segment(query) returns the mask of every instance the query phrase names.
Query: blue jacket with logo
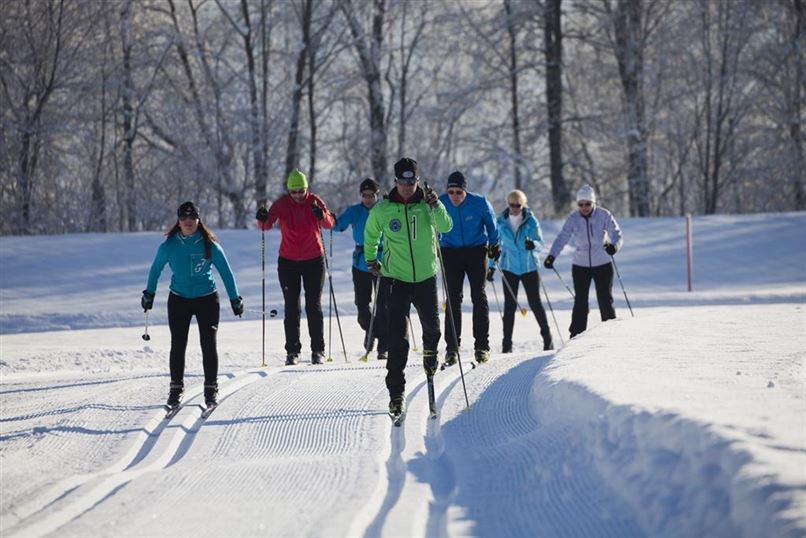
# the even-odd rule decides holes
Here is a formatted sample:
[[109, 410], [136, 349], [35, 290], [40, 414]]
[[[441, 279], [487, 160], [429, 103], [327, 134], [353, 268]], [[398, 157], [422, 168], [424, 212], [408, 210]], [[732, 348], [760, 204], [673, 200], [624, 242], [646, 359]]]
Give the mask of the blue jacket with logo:
[[485, 197], [476, 193], [467, 192], [465, 199], [459, 206], [454, 206], [448, 194], [444, 193], [440, 196], [440, 200], [446, 208], [453, 222], [453, 227], [449, 232], [440, 234], [440, 246], [444, 248], [454, 248], [480, 246], [489, 244], [493, 245], [499, 243], [499, 233], [493, 208]]
[[159, 278], [165, 265], [170, 265], [172, 273], [170, 287], [171, 292], [183, 298], [196, 298], [206, 296], [217, 291], [211, 268], [215, 266], [225, 285], [230, 300], [238, 298], [239, 293], [235, 279], [223, 250], [217, 242], [211, 242], [211, 259], [205, 258], [205, 244], [201, 231], [186, 237], [179, 232], [167, 239], [160, 245], [150, 270], [146, 290], [155, 294]]
[[[537, 270], [537, 258], [535, 254], [541, 251], [545, 245], [539, 223], [533, 212], [528, 207], [522, 210], [523, 218], [517, 230], [513, 231], [509, 221], [509, 209], [505, 209], [497, 218], [497, 223], [501, 238], [502, 253], [499, 261], [499, 265], [502, 271], [507, 271], [519, 275], [532, 272]], [[527, 250], [525, 244], [527, 239], [534, 241], [536, 248], [532, 251]], [[490, 259], [490, 267], [494, 267], [494, 262]]]
[[[347, 227], [352, 226], [352, 234], [356, 247], [353, 252], [353, 257], [352, 266], [361, 271], [365, 272], [369, 272], [364, 255], [364, 233], [366, 224], [370, 211], [362, 202], [348, 207], [337, 219], [333, 230], [341, 232], [345, 231]], [[382, 243], [379, 249], [378, 258], [382, 257]]]

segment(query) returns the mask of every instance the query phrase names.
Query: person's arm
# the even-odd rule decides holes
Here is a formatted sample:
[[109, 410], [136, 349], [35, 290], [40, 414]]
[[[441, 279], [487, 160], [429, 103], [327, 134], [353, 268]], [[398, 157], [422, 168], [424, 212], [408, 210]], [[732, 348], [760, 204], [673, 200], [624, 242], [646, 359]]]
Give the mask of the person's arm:
[[328, 208], [326, 204], [323, 199], [316, 195], [314, 195], [314, 203], [319, 206], [322, 210], [323, 214], [323, 218], [319, 219], [319, 223], [322, 228], [327, 229], [332, 229], [335, 224], [335, 218], [332, 212]]
[[530, 235], [536, 245], [535, 251], [540, 252], [546, 247], [545, 241], [543, 237], [541, 228], [539, 222], [536, 217], [532, 214], [530, 225], [532, 228]]
[[276, 221], [280, 219], [282, 212], [283, 202], [282, 204], [283, 196], [273, 202], [268, 211], [267, 219], [264, 222], [258, 219], [257, 223], [258, 229], [266, 231], [271, 229]]
[[497, 219], [492, 206], [488, 199], [484, 197], [485, 209], [483, 216], [483, 222], [488, 238], [488, 245], [500, 245], [500, 235], [497, 222]]
[[556, 258], [570, 239], [573, 234], [574, 224], [573, 225], [574, 214], [571, 214], [566, 220], [560, 232], [552, 244], [549, 255], [553, 258]]
[[226, 288], [229, 299], [233, 300], [238, 298], [240, 294], [230, 265], [226, 256], [223, 250], [217, 242], [212, 242], [211, 249], [212, 263], [218, 271]]
[[448, 233], [453, 227], [453, 222], [444, 204], [440, 201], [436, 208], [430, 209], [434, 218], [435, 227], [437, 232], [442, 233]]
[[613, 216], [611, 212], [608, 216], [608, 220], [606, 224], [606, 229], [611, 243], [615, 246], [617, 251], [622, 249], [623, 242], [623, 238], [621, 230], [614, 216]]
[[167, 241], [160, 245], [151, 266], [148, 277], [146, 289], [151, 294], [155, 295], [159, 278], [165, 265], [168, 263], [167, 247]]
[[378, 249], [383, 226], [381, 222], [380, 203], [371, 209], [366, 222], [364, 232], [364, 256], [365, 260], [368, 264], [377, 261]]
[[349, 206], [340, 216], [336, 218], [335, 224], [333, 228], [334, 231], [341, 232], [345, 231], [348, 227], [354, 223], [355, 217], [357, 212], [355, 210], [356, 206]]

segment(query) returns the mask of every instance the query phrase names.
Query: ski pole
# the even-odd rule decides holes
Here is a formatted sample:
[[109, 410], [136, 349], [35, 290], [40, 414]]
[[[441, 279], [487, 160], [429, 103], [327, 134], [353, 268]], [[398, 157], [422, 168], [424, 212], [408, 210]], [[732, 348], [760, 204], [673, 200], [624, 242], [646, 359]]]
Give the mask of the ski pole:
[[[247, 309], [245, 307], [244, 312], [247, 313], [251, 313], [260, 314], [265, 316], [267, 312], [263, 310]], [[276, 309], [272, 309], [268, 311], [268, 315], [271, 319], [272, 318], [276, 317], [278, 315], [278, 311]]]
[[367, 362], [369, 353], [370, 353], [373, 339], [374, 323], [376, 315], [378, 299], [378, 293], [380, 276], [375, 278], [373, 285], [373, 303], [370, 323], [368, 332], [366, 334], [364, 343], [365, 353], [359, 360], [363, 362]]
[[494, 261], [495, 265], [498, 270], [502, 276], [502, 281], [504, 282], [504, 286], [509, 292], [522, 316], [526, 316], [528, 312], [526, 308], [520, 306], [519, 302], [516, 295], [507, 279], [503, 273], [497, 260]]
[[499, 313], [503, 322], [503, 314], [495, 285], [494, 280], [490, 282], [493, 290], [493, 292], [497, 306]]
[[261, 230], [261, 252], [262, 274], [262, 351], [262, 367], [266, 367], [265, 356], [266, 331], [265, 320], [266, 301], [265, 298], [265, 230]]
[[416, 339], [411, 320], [410, 315], [407, 315], [407, 322], [411, 338], [413, 343], [413, 348], [411, 349], [415, 352], [419, 352], [419, 349], [416, 342]]
[[145, 312], [145, 330], [143, 336], [142, 334], [142, 339], [148, 342], [151, 338], [149, 334], [148, 333], [148, 321], [149, 313], [147, 309]]
[[[329, 297], [328, 320], [328, 341], [327, 362], [332, 362], [333, 360], [331, 352], [332, 348], [332, 311], [333, 299], [332, 288], [329, 283]], [[330, 252], [332, 256], [332, 230], [330, 230]], [[325, 257], [327, 257], [327, 252], [325, 252]]]
[[556, 268], [552, 264], [552, 268], [559, 279], [568, 291], [569, 293], [572, 297], [572, 299], [576, 299], [574, 294], [565, 282]]
[[[326, 271], [329, 281], [330, 295], [333, 302], [340, 337], [345, 360], [345, 362], [349, 362], [346, 351], [346, 347], [344, 342], [344, 338], [341, 326], [337, 304], [332, 284], [332, 275], [329, 266], [327, 252], [325, 252], [324, 258]], [[320, 235], [324, 246], [324, 239], [321, 224], [319, 225]]]
[[611, 254], [611, 263], [612, 263], [617, 275], [620, 284], [626, 301], [632, 317], [635, 317], [632, 309], [628, 298], [621, 278], [614, 258]]
[[[433, 208], [429, 207], [429, 211], [432, 227], [432, 235], [434, 244], [437, 252], [444, 291], [445, 293], [447, 315], [453, 331], [454, 342], [457, 353], [457, 360], [459, 367], [464, 396], [466, 401], [466, 409], [470, 411], [470, 406], [466, 386], [456, 330], [456, 326], [451, 307], [447, 286], [447, 282], [445, 274], [444, 262], [437, 238], [437, 234], [435, 218]], [[431, 190], [426, 181], [424, 183], [426, 191]]]

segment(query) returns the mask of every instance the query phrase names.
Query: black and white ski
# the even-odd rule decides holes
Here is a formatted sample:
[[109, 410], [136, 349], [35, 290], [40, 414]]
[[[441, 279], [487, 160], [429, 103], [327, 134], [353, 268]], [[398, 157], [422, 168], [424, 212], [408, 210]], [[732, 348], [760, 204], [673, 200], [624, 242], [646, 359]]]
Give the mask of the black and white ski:
[[214, 405], [209, 405], [205, 408], [203, 407], [202, 409], [201, 418], [204, 419], [208, 418], [218, 406], [218, 404], [212, 404]]
[[437, 419], [437, 412], [435, 396], [434, 381], [433, 376], [426, 376], [427, 382], [428, 393], [429, 407], [429, 419]]
[[164, 408], [166, 412], [164, 420], [169, 420], [173, 418], [182, 408], [182, 404], [178, 404], [177, 406], [171, 406], [165, 405]]
[[401, 413], [397, 414], [390, 412], [388, 414], [392, 422], [395, 427], [400, 427], [403, 423], [405, 419], [406, 413], [405, 409]]

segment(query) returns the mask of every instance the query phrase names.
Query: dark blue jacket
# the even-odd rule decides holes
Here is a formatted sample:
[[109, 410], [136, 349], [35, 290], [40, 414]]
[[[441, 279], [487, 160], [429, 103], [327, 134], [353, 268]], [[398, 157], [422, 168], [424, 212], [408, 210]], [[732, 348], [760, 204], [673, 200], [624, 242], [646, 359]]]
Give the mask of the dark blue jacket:
[[441, 234], [440, 241], [440, 246], [444, 248], [456, 248], [498, 244], [500, 239], [494, 211], [488, 200], [483, 196], [476, 193], [467, 192], [465, 200], [458, 206], [454, 206], [447, 193], [441, 194], [440, 199], [447, 210], [453, 222], [453, 227], [450, 232]]

